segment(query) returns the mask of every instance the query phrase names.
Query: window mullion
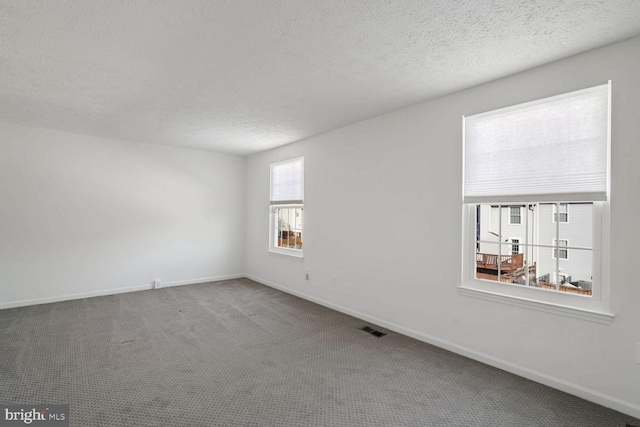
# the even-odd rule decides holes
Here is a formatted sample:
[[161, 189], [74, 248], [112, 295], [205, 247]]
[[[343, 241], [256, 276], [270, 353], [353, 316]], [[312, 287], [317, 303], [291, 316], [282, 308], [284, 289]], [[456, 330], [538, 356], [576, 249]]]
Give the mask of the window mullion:
[[530, 286], [529, 277], [529, 265], [528, 256], [529, 232], [528, 234], [529, 228], [529, 206], [528, 202], [525, 206], [525, 237], [524, 256], [525, 278], [525, 286]]
[[[501, 259], [502, 237], [502, 205], [499, 205], [499, 213], [498, 218], [499, 216], [498, 241], [498, 255], [497, 264], [498, 278], [498, 282], [501, 282]], [[512, 213], [509, 210], [508, 214]]]
[[[559, 290], [560, 283], [560, 272], [559, 274], [560, 269], [559, 267], [560, 261], [559, 242], [560, 242], [559, 238], [560, 222], [558, 216], [556, 223], [555, 222], [556, 228], [556, 237], [555, 241], [556, 263], [556, 290]], [[557, 214], [559, 211], [559, 203], [555, 203]]]

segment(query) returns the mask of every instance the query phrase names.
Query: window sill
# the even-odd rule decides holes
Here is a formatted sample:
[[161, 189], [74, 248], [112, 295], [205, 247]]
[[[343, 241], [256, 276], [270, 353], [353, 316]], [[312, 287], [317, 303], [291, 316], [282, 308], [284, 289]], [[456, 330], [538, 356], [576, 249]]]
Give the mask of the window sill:
[[602, 311], [584, 309], [575, 307], [515, 296], [478, 289], [460, 285], [458, 288], [460, 295], [521, 307], [554, 314], [602, 324], [609, 325], [615, 316], [614, 314]]
[[301, 260], [303, 260], [304, 256], [303, 257], [303, 252], [298, 250], [292, 251], [294, 250], [283, 250], [273, 249], [273, 248], [268, 250], [269, 255], [281, 256], [283, 257], [296, 259]]

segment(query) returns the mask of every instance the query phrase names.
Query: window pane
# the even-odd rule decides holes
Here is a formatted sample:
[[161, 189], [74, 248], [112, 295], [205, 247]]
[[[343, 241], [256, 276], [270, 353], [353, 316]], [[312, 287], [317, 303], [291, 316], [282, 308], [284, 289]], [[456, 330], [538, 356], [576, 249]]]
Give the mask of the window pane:
[[569, 241], [569, 246], [576, 247], [580, 247], [593, 248], [593, 203], [574, 203], [567, 205], [571, 215], [570, 222], [562, 221], [562, 204], [560, 209], [559, 239]]
[[291, 249], [302, 249], [302, 216], [303, 208], [276, 208], [275, 211], [276, 212], [277, 224], [275, 224], [277, 237], [276, 246]]
[[563, 239], [558, 240], [554, 239], [553, 242], [554, 247], [553, 250], [553, 258], [567, 259], [568, 257], [568, 249], [566, 249], [568, 245], [568, 241], [566, 240], [561, 240]]
[[524, 283], [523, 277], [525, 273], [524, 268], [524, 254], [516, 253], [518, 254], [512, 254], [512, 243], [503, 243], [501, 245], [501, 252], [500, 259], [501, 263], [500, 267], [501, 273], [501, 281], [509, 283]]
[[562, 223], [563, 208], [560, 204], [559, 245], [564, 247], [566, 243], [570, 248], [565, 250], [559, 247], [560, 269], [559, 274], [561, 286], [560, 290], [587, 294], [591, 294], [591, 287], [593, 271], [593, 203], [574, 203], [565, 205], [571, 216], [568, 222]]
[[476, 276], [478, 279], [493, 280], [498, 281], [498, 255], [499, 245], [496, 243], [492, 243], [480, 242], [480, 251], [476, 253]]
[[[575, 292], [590, 295], [591, 289], [593, 254], [593, 203], [560, 203], [559, 209], [555, 204], [540, 204], [540, 218], [538, 230], [538, 237], [541, 244], [553, 245], [553, 248], [540, 248], [537, 269], [537, 274], [541, 286], [568, 292]], [[550, 221], [544, 218], [553, 218]], [[559, 223], [554, 221], [559, 218]], [[576, 285], [580, 281], [581, 285]]]
[[568, 204], [559, 204], [559, 221], [564, 223], [568, 222]]
[[[560, 222], [552, 221], [557, 208], [557, 203], [531, 203], [520, 206], [480, 204], [476, 206], [476, 278], [488, 280], [498, 280], [498, 268], [500, 272], [500, 281], [561, 291], [590, 294], [590, 284], [592, 279], [593, 203], [562, 203], [559, 208]], [[563, 221], [563, 214], [571, 214], [571, 221]]]
[[553, 220], [554, 222], [558, 221], [558, 217], [561, 223], [565, 223], [568, 222], [568, 204], [566, 203], [560, 203], [559, 206], [559, 214], [558, 212], [558, 208], [556, 204], [553, 205]]

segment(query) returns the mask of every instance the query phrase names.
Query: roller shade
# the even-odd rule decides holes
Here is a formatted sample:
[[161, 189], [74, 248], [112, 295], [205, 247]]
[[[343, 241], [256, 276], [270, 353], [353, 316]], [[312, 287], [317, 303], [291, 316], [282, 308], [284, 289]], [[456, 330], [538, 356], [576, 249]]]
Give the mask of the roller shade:
[[603, 201], [607, 199], [610, 128], [610, 83], [603, 85], [470, 116], [463, 118], [464, 160], [463, 194], [465, 203], [553, 201]]
[[270, 198], [271, 204], [302, 204], [304, 197], [304, 159], [301, 157], [271, 164], [271, 177]]

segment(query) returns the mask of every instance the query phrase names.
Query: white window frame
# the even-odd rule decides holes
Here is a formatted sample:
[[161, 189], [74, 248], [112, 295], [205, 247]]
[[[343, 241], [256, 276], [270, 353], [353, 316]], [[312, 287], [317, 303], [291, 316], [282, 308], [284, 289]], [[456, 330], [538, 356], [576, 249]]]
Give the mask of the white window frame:
[[590, 296], [507, 283], [476, 278], [476, 204], [463, 204], [463, 259], [461, 284], [457, 287], [462, 295], [533, 309], [609, 325], [615, 315], [610, 312], [610, 237], [609, 202], [593, 202], [593, 264], [592, 295]]
[[[304, 156], [297, 157], [271, 163], [270, 168], [270, 187], [274, 165], [290, 162], [298, 160], [302, 160], [302, 174], [301, 179], [302, 189], [301, 200], [291, 201], [276, 201], [270, 200], [269, 213], [269, 223], [268, 252], [283, 255], [285, 255], [296, 258], [302, 259], [304, 255], [304, 243], [305, 239], [304, 222]], [[301, 249], [292, 248], [288, 248], [277, 246], [277, 225], [278, 217], [274, 214], [278, 208], [288, 209], [286, 208], [297, 208], [301, 209], [302, 221], [302, 227], [301, 231], [303, 244]]]
[[[511, 225], [521, 225], [522, 223], [522, 207], [520, 206], [509, 206], [508, 215], [508, 224]], [[512, 209], [514, 209], [515, 208], [519, 209], [518, 210], [518, 222], [512, 222]]]

